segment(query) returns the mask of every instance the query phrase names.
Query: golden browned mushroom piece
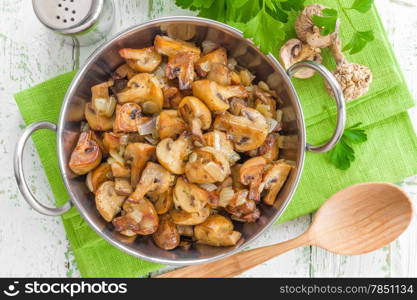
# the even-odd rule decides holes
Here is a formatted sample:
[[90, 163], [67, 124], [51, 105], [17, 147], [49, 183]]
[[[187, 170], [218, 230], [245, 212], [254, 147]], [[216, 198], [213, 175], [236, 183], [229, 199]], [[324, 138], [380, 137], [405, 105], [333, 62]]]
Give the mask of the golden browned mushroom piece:
[[[321, 64], [322, 60], [321, 52], [320, 48], [314, 48], [298, 39], [289, 39], [281, 48], [280, 53], [280, 57], [281, 61], [286, 69], [287, 69], [296, 63], [305, 60], [311, 60]], [[304, 79], [312, 77], [315, 73], [315, 71], [311, 69], [303, 68], [293, 76], [297, 78]]]
[[246, 188], [240, 181], [240, 170], [242, 166], [242, 164], [235, 164], [231, 169], [232, 185], [235, 190], [241, 190]]
[[94, 109], [91, 102], [90, 102], [85, 105], [84, 115], [89, 125], [90, 129], [97, 131], [107, 131], [112, 129], [113, 128], [114, 116], [110, 117], [102, 116], [97, 113]]
[[208, 107], [212, 111], [216, 113], [224, 112], [229, 109], [229, 105], [227, 102], [228, 99], [233, 97], [244, 98], [248, 98], [248, 93], [246, 89], [242, 86], [238, 85], [230, 86], [223, 86], [213, 81], [205, 79], [203, 80], [193, 81], [192, 87], [193, 95], [198, 98], [202, 100]]
[[227, 63], [227, 52], [225, 48], [219, 48], [215, 50], [214, 50], [203, 56], [196, 62], [195, 67], [197, 74], [202, 77], [206, 77], [211, 70], [213, 65], [216, 64], [226, 65]]
[[174, 249], [179, 245], [180, 241], [180, 236], [176, 226], [173, 222], [169, 214], [167, 214], [160, 217], [160, 222], [157, 231], [153, 235], [153, 240], [158, 247], [165, 250], [170, 250]]
[[123, 209], [125, 214], [119, 217], [115, 218], [112, 222], [115, 228], [115, 230], [125, 235], [131, 236], [135, 234], [144, 235], [148, 235], [152, 234], [157, 230], [159, 222], [158, 216], [151, 202], [147, 198], [142, 198], [136, 203], [132, 203], [127, 200], [123, 206]]
[[180, 90], [187, 90], [191, 89], [191, 85], [194, 80], [195, 75], [194, 68], [194, 63], [199, 59], [199, 55], [192, 52], [181, 52], [169, 57], [165, 72], [168, 79], [172, 80], [178, 78], [178, 85]]
[[202, 211], [206, 205], [208, 201], [209, 196], [207, 191], [194, 184], [190, 183], [186, 181], [181, 177], [179, 177], [174, 188], [173, 194], [173, 198], [174, 204], [177, 209], [180, 208], [185, 211], [191, 213], [196, 213]]
[[235, 152], [233, 148], [233, 144], [227, 137], [226, 133], [217, 130], [213, 130], [213, 131], [208, 132], [203, 135], [204, 139], [204, 144], [207, 146], [212, 147], [217, 150], [221, 152], [227, 159], [229, 162], [230, 166], [234, 165], [240, 158], [239, 154]]
[[202, 130], [210, 129], [212, 119], [210, 111], [204, 103], [197, 98], [192, 96], [187, 97], [183, 98], [179, 105], [178, 110], [181, 116], [191, 127], [191, 131], [194, 137], [196, 137], [201, 143], [203, 139]]
[[92, 106], [94, 110], [99, 116], [103, 116], [108, 118], [112, 116], [114, 112], [117, 100], [114, 97], [109, 95], [109, 87], [113, 85], [113, 80], [95, 85], [91, 87], [92, 99]]
[[164, 168], [158, 164], [152, 162], [148, 162], [145, 168], [142, 173], [140, 180], [136, 187], [135, 191], [129, 196], [128, 201], [136, 203], [141, 199], [143, 199], [146, 194], [155, 192], [159, 194], [163, 193], [167, 191], [170, 185], [171, 181], [171, 176], [169, 172]]
[[120, 104], [129, 102], [133, 102], [141, 105], [143, 112], [150, 114], [156, 113], [161, 111], [163, 106], [164, 98], [160, 84], [157, 78], [153, 74], [145, 73], [141, 73], [136, 75], [130, 79], [125, 90], [117, 94], [117, 98]]
[[127, 164], [129, 164], [131, 169], [131, 183], [132, 187], [136, 187], [140, 179], [141, 174], [146, 164], [153, 156], [155, 152], [156, 148], [155, 146], [144, 143], [130, 143], [126, 148], [124, 155]]
[[166, 213], [173, 208], [174, 205], [173, 200], [173, 191], [172, 187], [169, 187], [169, 188], [166, 192], [162, 193], [151, 193], [150, 192], [149, 197], [151, 201], [154, 205], [156, 211], [157, 211], [158, 215], [161, 215]]
[[178, 225], [195, 225], [200, 224], [206, 220], [210, 214], [210, 208], [207, 206], [200, 211], [194, 213], [190, 213], [180, 209], [181, 210], [174, 209], [170, 210], [169, 213], [174, 223]]
[[161, 90], [163, 90], [164, 100], [164, 108], [169, 108], [176, 109], [181, 101], [183, 97], [182, 93], [181, 92], [177, 87], [173, 86], [166, 86]]
[[138, 73], [127, 64], [123, 64], [116, 69], [112, 75], [112, 77], [116, 80], [123, 79], [125, 78], [130, 79]]
[[[255, 108], [259, 111], [266, 117], [276, 119], [277, 115], [277, 107], [278, 101], [276, 97], [276, 95], [272, 95], [273, 91], [269, 90], [267, 91], [259, 87], [259, 83], [256, 87], [255, 85], [253, 89], [253, 94], [256, 99], [255, 102]], [[262, 82], [262, 86], [265, 86], [264, 85], [269, 89], [268, 85], [267, 84]]]
[[121, 162], [114, 160], [112, 160], [110, 161], [111, 171], [114, 177], [123, 178], [127, 178], [131, 176], [131, 171], [129, 167], [125, 166], [125, 164]]
[[160, 114], [158, 118], [156, 126], [158, 130], [158, 134], [160, 139], [171, 138], [175, 139], [186, 130], [186, 124], [179, 114], [177, 110], [163, 110]]
[[218, 64], [212, 64], [211, 68], [207, 76], [208, 81], [209, 80], [214, 81], [219, 84], [224, 86], [228, 86], [232, 84], [232, 73], [225, 64], [221, 64], [217, 63]]
[[152, 72], [158, 67], [162, 60], [161, 55], [155, 51], [154, 47], [149, 47], [145, 48], [139, 49], [123, 48], [119, 50], [119, 54], [121, 57], [126, 59], [128, 65], [133, 69], [139, 72]]
[[102, 152], [98, 144], [92, 137], [94, 134], [91, 130], [86, 132], [81, 132], [79, 139], [75, 148], [71, 154], [69, 165], [70, 169], [76, 174], [81, 175], [85, 174], [92, 170], [100, 164], [102, 157]]
[[194, 227], [191, 225], [176, 225], [178, 232], [181, 235], [179, 236], [193, 237], [194, 235]]
[[138, 128], [137, 126], [142, 116], [141, 112], [141, 108], [138, 104], [134, 103], [126, 103], [122, 105], [117, 105], [116, 110], [115, 120], [113, 126], [114, 132], [137, 132]]
[[269, 162], [271, 162], [277, 160], [279, 155], [279, 143], [280, 135], [277, 133], [271, 133], [266, 137], [265, 141], [259, 148], [246, 152], [246, 154], [252, 157], [258, 156], [262, 156], [264, 158]]
[[[351, 63], [347, 60], [342, 51], [340, 37], [337, 35], [334, 41], [331, 46], [331, 51], [336, 61], [337, 68], [333, 73], [340, 85], [343, 91], [346, 102], [357, 98], [367, 93], [372, 82], [372, 73], [370, 69], [366, 66], [354, 63]], [[326, 82], [326, 88], [330, 95], [334, 97], [333, 93], [329, 85]]]
[[259, 201], [261, 192], [259, 187], [262, 181], [263, 174], [267, 163], [266, 159], [262, 157], [254, 157], [244, 162], [240, 169], [240, 182], [245, 185], [249, 185], [249, 194], [248, 196], [249, 200]]
[[188, 157], [192, 150], [192, 141], [189, 135], [184, 133], [175, 141], [171, 138], [166, 138], [159, 142], [156, 148], [156, 155], [159, 163], [172, 173], [175, 174], [184, 174], [186, 161]]
[[205, 220], [202, 224], [195, 226], [194, 231], [195, 238], [197, 239], [197, 243], [205, 244], [213, 246], [234, 246], [239, 240], [241, 236], [241, 233], [233, 230], [234, 229], [233, 224], [229, 218], [219, 215], [212, 215]]
[[130, 195], [133, 191], [133, 189], [130, 183], [130, 182], [131, 181], [126, 178], [115, 178], [115, 190], [118, 195], [122, 196], [126, 196]]
[[112, 221], [115, 216], [120, 212], [122, 205], [127, 196], [121, 196], [117, 194], [115, 189], [115, 185], [113, 181], [106, 181], [100, 185], [95, 194], [95, 201], [97, 209], [103, 218], [108, 222]]
[[314, 15], [323, 16], [322, 10], [326, 8], [325, 6], [318, 4], [313, 4], [306, 7], [299, 16], [296, 21], [295, 26], [296, 32], [299, 39], [308, 44], [314, 48], [325, 48], [330, 46], [333, 38], [337, 35], [339, 28], [339, 21], [338, 19], [335, 32], [328, 35], [321, 35], [321, 28], [315, 26], [312, 19]]
[[242, 152], [249, 151], [257, 148], [263, 144], [268, 133], [268, 125], [264, 116], [256, 110], [248, 107], [243, 107], [240, 111], [240, 115], [236, 116], [226, 112], [216, 117], [213, 127], [216, 129], [226, 132], [233, 142], [235, 150]]
[[267, 195], [263, 198], [263, 202], [268, 205], [273, 205], [279, 192], [283, 186], [290, 172], [294, 167], [288, 164], [283, 161], [278, 161], [271, 166], [266, 172], [262, 181], [263, 188], [268, 191]]
[[187, 163], [185, 167], [185, 173], [187, 178], [190, 182], [202, 184], [209, 183], [222, 182], [230, 173], [230, 166], [228, 161], [224, 155], [219, 151], [211, 147], [205, 147], [194, 150], [189, 157], [189, 161]]
[[107, 163], [101, 163], [98, 167], [88, 173], [86, 180], [87, 186], [89, 187], [90, 191], [94, 193], [103, 182], [113, 179], [113, 174], [112, 174], [110, 165]]
[[103, 144], [104, 148], [107, 152], [114, 151], [118, 151], [121, 145], [122, 134], [115, 133], [111, 132], [104, 132], [103, 135]]
[[195, 54], [199, 56], [201, 52], [200, 48], [195, 46], [190, 43], [179, 40], [173, 39], [167, 36], [163, 36], [157, 35], [155, 38], [154, 42], [154, 46], [157, 52], [161, 54], [165, 55], [169, 57], [173, 56], [178, 53], [190, 52]]

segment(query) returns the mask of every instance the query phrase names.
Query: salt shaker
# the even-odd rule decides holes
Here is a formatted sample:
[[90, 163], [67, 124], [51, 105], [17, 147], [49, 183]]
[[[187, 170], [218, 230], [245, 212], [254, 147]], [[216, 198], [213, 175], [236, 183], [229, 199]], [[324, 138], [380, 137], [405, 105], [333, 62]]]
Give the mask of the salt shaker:
[[109, 32], [114, 21], [114, 5], [113, 0], [32, 0], [33, 7], [36, 15], [42, 24], [51, 30], [65, 37], [65, 42], [81, 46], [90, 45], [104, 39]]

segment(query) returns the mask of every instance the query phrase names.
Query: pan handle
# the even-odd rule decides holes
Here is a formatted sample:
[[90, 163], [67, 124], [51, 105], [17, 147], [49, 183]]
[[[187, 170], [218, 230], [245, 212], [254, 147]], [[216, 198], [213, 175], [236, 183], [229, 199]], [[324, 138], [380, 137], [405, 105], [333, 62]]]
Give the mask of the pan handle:
[[346, 108], [345, 101], [341, 87], [337, 80], [331, 72], [326, 68], [322, 65], [311, 61], [302, 61], [291, 66], [287, 71], [288, 76], [291, 77], [298, 71], [303, 68], [308, 68], [312, 69], [316, 71], [323, 76], [332, 90], [336, 100], [337, 110], [337, 118], [336, 127], [334, 132], [331, 138], [325, 143], [321, 145], [316, 146], [308, 144], [306, 147], [308, 151], [320, 153], [326, 152], [332, 149], [340, 140], [343, 134], [345, 126], [346, 120]]
[[52, 216], [57, 216], [61, 215], [65, 213], [70, 209], [72, 205], [70, 201], [60, 207], [50, 207], [43, 204], [37, 200], [32, 192], [29, 188], [24, 176], [23, 165], [23, 154], [26, 143], [28, 139], [32, 134], [34, 132], [39, 129], [47, 129], [55, 131], [58, 129], [55, 124], [48, 122], [36, 122], [27, 127], [23, 132], [17, 143], [14, 154], [14, 170], [15, 176], [17, 183], [19, 189], [24, 198], [31, 207], [38, 212], [45, 215]]

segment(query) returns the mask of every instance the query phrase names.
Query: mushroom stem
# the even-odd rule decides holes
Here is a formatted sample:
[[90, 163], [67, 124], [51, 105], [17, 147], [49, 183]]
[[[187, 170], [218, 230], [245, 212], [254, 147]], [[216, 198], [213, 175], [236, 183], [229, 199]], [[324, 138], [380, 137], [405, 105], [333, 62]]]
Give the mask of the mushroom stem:
[[330, 46], [330, 49], [333, 56], [336, 62], [337, 66], [339, 66], [347, 62], [347, 60], [342, 50], [340, 35], [336, 34]]
[[201, 120], [197, 118], [193, 118], [191, 122], [191, 132], [194, 138], [198, 140], [197, 141], [203, 144], [205, 144], [202, 133], [201, 126]]

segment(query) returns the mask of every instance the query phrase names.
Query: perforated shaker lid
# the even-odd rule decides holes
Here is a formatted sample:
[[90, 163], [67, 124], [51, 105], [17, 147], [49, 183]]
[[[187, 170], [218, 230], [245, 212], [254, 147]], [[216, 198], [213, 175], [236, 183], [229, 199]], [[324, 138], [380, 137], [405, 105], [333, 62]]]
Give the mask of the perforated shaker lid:
[[32, 0], [34, 10], [38, 18], [44, 25], [52, 30], [65, 34], [76, 34], [82, 32], [96, 22], [103, 7], [103, 0]]

